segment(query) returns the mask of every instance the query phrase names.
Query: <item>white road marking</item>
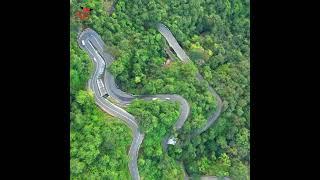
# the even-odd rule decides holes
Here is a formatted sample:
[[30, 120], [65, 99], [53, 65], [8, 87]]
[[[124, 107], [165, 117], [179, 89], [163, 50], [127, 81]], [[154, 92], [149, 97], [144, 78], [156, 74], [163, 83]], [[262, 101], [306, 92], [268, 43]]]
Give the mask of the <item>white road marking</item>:
[[96, 50], [92, 45], [90, 41], [88, 41], [88, 43], [92, 48], [96, 53], [97, 51]]
[[[86, 46], [86, 50], [94, 57], [94, 55]], [[89, 44], [90, 46], [90, 41]]]
[[96, 49], [96, 47], [95, 49], [89, 40], [88, 43], [93, 49], [99, 58], [103, 61], [100, 62], [105, 66], [105, 63], [104, 58], [100, 55]]
[[92, 36], [96, 41], [98, 45], [99, 45], [102, 50], [103, 50], [103, 49], [98, 40], [93, 36]]
[[[136, 122], [129, 117], [114, 110], [110, 108], [109, 110], [114, 112], [114, 113], [119, 115], [122, 116], [126, 117], [126, 118], [136, 126], [137, 126]], [[109, 104], [117, 109], [122, 110], [122, 109], [116, 106], [111, 103]], [[101, 104], [105, 105], [104, 104], [99, 98], [98, 96], [97, 99]], [[105, 109], [105, 107], [104, 106], [101, 108]], [[104, 110], [107, 111], [108, 113], [108, 110]], [[106, 99], [105, 101], [107, 101]]]

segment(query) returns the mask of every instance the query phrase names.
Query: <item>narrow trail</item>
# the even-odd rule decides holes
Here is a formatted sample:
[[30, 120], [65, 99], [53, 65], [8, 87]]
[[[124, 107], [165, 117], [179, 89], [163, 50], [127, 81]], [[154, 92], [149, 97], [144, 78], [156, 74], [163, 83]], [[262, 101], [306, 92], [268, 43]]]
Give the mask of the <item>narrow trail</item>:
[[[134, 180], [140, 180], [137, 162], [139, 149], [144, 137], [144, 133], [140, 132], [138, 123], [134, 116], [124, 110], [123, 108], [130, 104], [135, 99], [141, 99], [149, 101], [157, 99], [164, 101], [171, 101], [179, 103], [179, 117], [174, 126], [177, 130], [181, 129], [189, 115], [190, 111], [190, 107], [187, 101], [182, 96], [175, 94], [144, 95], [132, 95], [122, 91], [118, 88], [112, 75], [106, 69], [115, 60], [112, 55], [104, 51], [105, 45], [101, 38], [94, 30], [88, 28], [82, 31], [78, 37], [78, 43], [81, 49], [87, 52], [94, 64], [94, 72], [88, 82], [88, 88], [94, 92], [95, 102], [102, 110], [111, 115], [117, 117], [126, 123], [130, 128], [133, 133], [133, 139], [128, 153], [130, 158], [129, 165], [130, 174]], [[186, 63], [190, 61], [189, 58], [180, 46], [168, 28], [167, 28], [162, 24], [158, 24], [158, 30], [165, 38], [181, 60], [182, 62]], [[222, 107], [222, 101], [218, 94], [209, 85], [209, 90], [215, 98], [217, 102], [217, 109], [209, 118], [205, 126], [195, 132], [192, 136], [198, 135], [207, 130], [220, 115]], [[169, 134], [162, 142], [164, 150], [167, 151], [167, 141], [170, 136]], [[117, 102], [112, 102], [105, 97], [109, 96]], [[199, 80], [203, 81], [202, 77], [198, 72], [197, 77]], [[187, 174], [184, 178], [188, 178]]]

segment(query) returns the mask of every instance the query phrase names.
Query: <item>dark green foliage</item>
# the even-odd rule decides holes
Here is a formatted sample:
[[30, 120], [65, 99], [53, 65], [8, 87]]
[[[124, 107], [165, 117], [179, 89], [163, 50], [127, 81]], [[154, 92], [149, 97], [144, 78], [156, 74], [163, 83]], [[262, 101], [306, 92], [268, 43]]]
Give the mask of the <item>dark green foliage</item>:
[[[172, 93], [181, 95], [188, 100], [191, 107], [191, 113], [182, 130], [175, 132], [181, 141], [178, 145], [169, 147], [169, 158], [162, 153], [161, 159], [170, 159], [170, 164], [175, 164], [173, 159], [183, 161], [187, 171], [191, 175], [203, 175], [230, 176], [234, 179], [249, 179], [250, 149], [249, 143], [250, 139], [250, 86], [249, 66], [250, 41], [249, 0], [167, 0], [163, 1], [153, 0], [146, 1], [138, 0], [127, 1], [123, 0], [118, 0], [113, 13], [109, 15], [103, 7], [102, 1], [96, 1], [91, 5], [95, 8], [91, 16], [87, 21], [80, 23], [76, 21], [72, 24], [72, 29], [79, 27], [90, 27], [99, 33], [108, 47], [108, 51], [118, 59], [111, 65], [110, 70], [115, 77], [118, 85], [125, 91], [135, 94], [163, 94]], [[158, 21], [167, 25], [194, 63], [184, 64], [176, 61], [164, 67], [167, 56], [164, 49], [166, 45], [165, 40], [154, 26]], [[152, 117], [151, 121], [141, 121], [142, 129], [148, 133], [143, 146], [153, 138], [149, 133], [159, 134], [153, 147], [159, 149], [162, 135], [168, 132], [168, 129], [157, 129], [152, 122], [157, 122], [158, 115], [153, 115], [153, 111], [158, 112], [157, 109], [148, 109], [148, 103], [139, 102], [136, 110], [141, 119]], [[72, 94], [76, 94], [76, 89], [81, 89], [85, 84], [87, 75], [90, 71], [90, 64], [81, 50], [75, 48], [71, 55], [80, 64], [73, 65], [77, 72], [71, 72], [74, 86], [71, 90]], [[216, 101], [207, 89], [208, 83], [216, 90], [223, 100], [224, 104], [224, 110], [215, 124], [205, 132], [191, 139], [187, 138], [194, 130], [203, 126], [210, 114], [216, 110]], [[151, 161], [149, 157], [149, 161], [145, 160], [145, 165], [138, 169], [144, 174], [150, 174], [151, 179], [159, 179], [166, 170], [154, 171], [154, 166], [163, 165], [160, 161]], [[195, 77], [198, 70], [208, 82], [199, 82]], [[82, 60], [77, 60], [77, 56], [82, 57]], [[143, 163], [139, 159], [139, 166]], [[164, 106], [162, 104], [153, 108]], [[140, 153], [145, 154], [143, 149]]]
[[128, 168], [128, 162], [129, 160], [127, 154], [128, 148], [131, 142], [131, 138], [130, 129], [124, 124], [117, 119], [108, 116], [96, 107], [93, 98], [93, 96], [89, 91], [78, 91], [74, 101], [71, 104], [71, 111], [70, 115], [71, 121], [70, 145], [71, 143], [70, 155], [71, 159], [70, 161], [71, 179], [83, 179], [84, 177], [90, 179], [130, 179]]
[[71, 138], [70, 142], [71, 146], [70, 153], [71, 158], [70, 163], [71, 179], [81, 179], [84, 177], [91, 179], [98, 179], [103, 177], [112, 179], [120, 177], [123, 179], [129, 179], [128, 160], [127, 151], [131, 141], [130, 129], [127, 127], [117, 119], [105, 116], [105, 113], [100, 111], [95, 104], [93, 100], [93, 95], [86, 91], [77, 91], [73, 90], [75, 93], [75, 98], [71, 93], [71, 110], [70, 114], [71, 124]]
[[139, 155], [138, 163], [140, 175], [142, 179], [159, 179], [160, 176], [164, 179], [170, 179], [174, 180], [179, 179], [183, 179], [182, 170], [180, 165], [172, 158], [167, 155], [163, 150], [162, 146], [162, 142], [166, 135], [171, 133], [173, 129], [172, 127], [178, 119], [179, 113], [177, 104], [167, 102], [155, 101], [149, 101], [135, 100], [128, 108], [128, 112], [134, 115], [138, 120], [142, 130], [145, 133], [145, 137], [140, 148]]
[[[77, 31], [82, 25], [71, 16], [71, 27], [70, 58], [70, 101], [71, 105], [70, 120], [70, 147], [70, 179], [130, 179], [128, 164], [129, 159], [127, 154], [131, 141], [131, 130], [123, 123], [118, 119], [108, 116], [97, 107], [94, 102], [93, 94], [86, 89], [86, 86], [89, 76], [93, 69], [93, 65], [87, 54], [79, 48], [76, 40], [77, 38]], [[72, 12], [76, 12], [75, 8], [79, 8], [81, 7], [72, 6]]]

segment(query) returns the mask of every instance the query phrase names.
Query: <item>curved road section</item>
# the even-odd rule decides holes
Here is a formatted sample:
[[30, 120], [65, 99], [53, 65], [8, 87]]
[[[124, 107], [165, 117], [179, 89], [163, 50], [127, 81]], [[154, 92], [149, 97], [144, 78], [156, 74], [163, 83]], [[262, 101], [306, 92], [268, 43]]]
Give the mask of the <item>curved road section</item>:
[[[162, 34], [168, 43], [170, 47], [174, 50], [179, 59], [184, 63], [186, 63], [190, 62], [190, 59], [183, 49], [181, 47], [171, 32], [164, 24], [158, 22], [157, 27], [158, 31]], [[200, 134], [205, 131], [217, 120], [220, 115], [221, 111], [222, 111], [223, 103], [221, 98], [212, 87], [208, 84], [208, 89], [210, 93], [214, 96], [217, 103], [217, 107], [216, 111], [212, 113], [209, 117], [207, 122], [205, 126], [200, 129], [196, 130], [195, 132], [191, 134], [191, 138]], [[203, 82], [205, 81], [201, 74], [198, 71], [196, 76], [198, 80]], [[190, 179], [187, 174], [183, 166], [185, 176], [184, 180]], [[164, 144], [165, 148], [166, 151], [167, 149], [167, 144]], [[205, 180], [206, 176], [204, 176], [203, 175], [202, 179], [204, 178]], [[224, 177], [224, 179], [228, 179], [228, 177]]]
[[[157, 99], [165, 101], [172, 101], [180, 103], [179, 110], [180, 114], [178, 120], [174, 126], [176, 130], [181, 129], [189, 114], [190, 110], [189, 104], [184, 98], [179, 95], [173, 94], [145, 95], [133, 95], [122, 91], [118, 88], [112, 75], [105, 69], [115, 60], [113, 56], [104, 51], [105, 45], [100, 36], [96, 32], [89, 28], [87, 28], [78, 36], [78, 43], [81, 48], [87, 52], [94, 63], [94, 72], [88, 82], [88, 88], [93, 91], [96, 104], [105, 112], [119, 118], [129, 126], [133, 133], [133, 140], [128, 153], [130, 158], [129, 168], [132, 179], [136, 180], [140, 179], [137, 162], [139, 149], [144, 137], [143, 133], [139, 131], [138, 123], [134, 116], [133, 116], [121, 108], [130, 104], [133, 100], [137, 98], [145, 100], [155, 100]], [[165, 38], [176, 53], [179, 58], [184, 62], [189, 62], [190, 59], [180, 46], [168, 28], [162, 24], [158, 24], [158, 30]], [[208, 129], [219, 116], [222, 108], [222, 101], [218, 94], [209, 86], [209, 90], [215, 97], [218, 103], [217, 106], [218, 109], [210, 116], [206, 125], [195, 133], [192, 135], [197, 135]], [[168, 135], [163, 142], [165, 152], [167, 148], [167, 141], [169, 137]], [[113, 103], [104, 97], [110, 97], [117, 102]], [[204, 81], [201, 75], [198, 72], [197, 77], [199, 80]]]
[[[180, 60], [183, 62], [190, 62], [190, 59], [183, 49], [181, 47], [171, 32], [164, 24], [160, 23], [158, 23], [157, 27], [159, 32], [161, 33], [175, 52]], [[217, 102], [217, 110], [209, 117], [207, 122], [205, 126], [194, 133], [193, 136], [198, 135], [205, 131], [216, 121], [220, 114], [222, 109], [223, 105], [222, 101], [220, 97], [210, 85], [208, 87], [209, 92], [214, 96]], [[198, 71], [197, 75], [197, 79], [200, 81], [205, 81], [201, 74]]]
[[88, 85], [90, 90], [94, 92], [95, 101], [98, 106], [104, 111], [111, 115], [119, 118], [125, 122], [129, 126], [133, 132], [133, 140], [131, 146], [129, 150], [129, 157], [131, 158], [129, 164], [129, 168], [131, 175], [133, 179], [140, 179], [138, 170], [137, 166], [137, 162], [138, 152], [139, 148], [144, 136], [143, 134], [139, 132], [138, 128], [138, 124], [134, 117], [130, 114], [121, 108], [115, 105], [105, 98], [104, 98], [106, 90], [102, 83], [98, 83], [102, 81], [102, 76], [106, 66], [105, 62], [99, 54], [99, 50], [104, 50], [94, 46], [91, 41], [98, 40], [94, 39], [92, 35], [97, 34], [88, 28], [79, 35], [78, 42], [80, 46], [83, 50], [87, 51], [90, 57], [94, 62], [95, 70], [90, 79]]
[[86, 29], [78, 36], [78, 42], [81, 48], [87, 52], [94, 63], [94, 68], [95, 70], [90, 79], [88, 85], [89, 89], [94, 92], [95, 100], [96, 104], [103, 110], [108, 113], [123, 120], [131, 129], [134, 137], [131, 146], [129, 150], [129, 158], [130, 156], [129, 168], [132, 178], [136, 180], [140, 180], [137, 163], [138, 153], [140, 146], [145, 135], [139, 131], [139, 127], [137, 122], [135, 118], [130, 114], [120, 107], [110, 102], [105, 96], [109, 96], [113, 99], [117, 101], [120, 106], [125, 106], [132, 102], [136, 98], [147, 100], [154, 100], [158, 99], [178, 102], [180, 105], [180, 114], [175, 126], [176, 129], [180, 129], [183, 125], [189, 114], [190, 110], [189, 104], [183, 97], [174, 94], [153, 95], [134, 96], [129, 94], [122, 91], [117, 87], [115, 83], [114, 78], [109, 72], [105, 70], [115, 59], [109, 54], [104, 52], [104, 47], [105, 45], [98, 34], [91, 29]]
[[157, 25], [158, 31], [164, 36], [168, 43], [170, 47], [174, 48], [173, 49], [176, 53], [178, 57], [181, 61], [186, 62], [190, 59], [185, 52], [181, 47], [175, 38], [172, 34], [171, 32], [164, 24], [160, 23], [158, 24]]

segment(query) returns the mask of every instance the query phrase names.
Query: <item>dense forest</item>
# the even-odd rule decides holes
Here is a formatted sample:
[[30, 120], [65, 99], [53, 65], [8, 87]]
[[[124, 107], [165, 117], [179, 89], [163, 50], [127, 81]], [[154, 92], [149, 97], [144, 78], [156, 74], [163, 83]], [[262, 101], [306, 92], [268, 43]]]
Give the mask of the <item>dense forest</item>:
[[[80, 21], [73, 15], [85, 4], [72, 0], [71, 5], [71, 105], [71, 133], [79, 134], [86, 133], [90, 134], [90, 130], [83, 128], [78, 128], [75, 122], [80, 121], [84, 127], [90, 126], [100, 129], [91, 136], [97, 136], [95, 146], [100, 148], [86, 150], [91, 156], [79, 154], [81, 146], [75, 144], [88, 143], [86, 139], [71, 138], [71, 149], [78, 153], [71, 154], [71, 171], [74, 178], [86, 174], [93, 174], [101, 170], [100, 176], [111, 177], [120, 172], [125, 172], [122, 179], [128, 178], [126, 147], [130, 145], [130, 130], [117, 120], [104, 115], [94, 104], [89, 92], [85, 91], [85, 85], [92, 69], [92, 65], [88, 57], [76, 44], [76, 35], [78, 31], [86, 27], [90, 27], [99, 33], [107, 46], [106, 50], [118, 59], [111, 66], [109, 70], [116, 78], [117, 83], [122, 90], [133, 94], [163, 94], [174, 93], [183, 96], [189, 103], [191, 107], [191, 112], [183, 128], [179, 131], [175, 132], [180, 142], [173, 146], [169, 146], [168, 154], [161, 152], [161, 139], [165, 133], [169, 132], [178, 114], [175, 114], [177, 107], [166, 102], [142, 102], [138, 101], [129, 106], [128, 111], [137, 116], [146, 135], [139, 154], [139, 167], [140, 175], [150, 179], [171, 179], [164, 174], [172, 174], [172, 180], [181, 175], [181, 170], [176, 162], [182, 162], [190, 176], [208, 175], [221, 176], [228, 176], [234, 179], [249, 179], [250, 159], [250, 70], [250, 23], [249, 16], [250, 2], [246, 0], [135, 0], [128, 1], [118, 0], [115, 4], [114, 11], [110, 12], [110, 1], [89, 1], [84, 5], [93, 9], [88, 20]], [[155, 26], [160, 21], [168, 27], [189, 56], [193, 63], [184, 64], [179, 61], [172, 61], [168, 64], [163, 65], [169, 57], [165, 50], [168, 46], [165, 40], [157, 30]], [[215, 124], [201, 135], [189, 138], [193, 131], [203, 126], [208, 118], [216, 109], [216, 101], [207, 89], [209, 83], [223, 99], [224, 106], [223, 111]], [[120, 159], [113, 168], [106, 166], [100, 170], [104, 151], [110, 158], [115, 150], [119, 151]], [[115, 141], [111, 138], [122, 138], [121, 143], [106, 152], [103, 148], [104, 141]], [[206, 81], [201, 83], [195, 78], [198, 71], [202, 74]], [[116, 135], [124, 131], [128, 132], [126, 137], [120, 137]], [[92, 165], [92, 156], [98, 159]], [[104, 137], [107, 132], [115, 134]], [[154, 168], [163, 164], [163, 168]], [[167, 166], [172, 168], [177, 170], [168, 170]], [[170, 111], [164, 110], [170, 107]]]
[[171, 133], [172, 128], [173, 124], [177, 121], [179, 114], [178, 105], [173, 103], [156, 101], [151, 101], [135, 100], [128, 109], [128, 112], [132, 114], [139, 119], [139, 126], [141, 127], [141, 131], [145, 133], [145, 137], [140, 148], [139, 153], [138, 166], [141, 179], [158, 179], [160, 176], [163, 179], [170, 179], [174, 180], [183, 179], [183, 172], [180, 165], [174, 159], [170, 157], [163, 151], [162, 142], [166, 135]]
[[70, 56], [71, 56], [70, 69], [70, 101], [71, 105], [70, 120], [71, 121], [70, 128], [70, 171], [71, 179], [97, 179], [101, 179], [101, 177], [107, 177], [111, 179], [130, 179], [128, 165], [129, 157], [127, 156], [127, 152], [132, 140], [131, 130], [123, 123], [120, 120], [107, 115], [99, 109], [95, 104], [92, 92], [86, 90], [85, 86], [89, 78], [89, 74], [92, 70], [92, 64], [89, 59], [89, 58], [79, 47], [76, 40], [77, 36], [76, 31], [71, 31]]

